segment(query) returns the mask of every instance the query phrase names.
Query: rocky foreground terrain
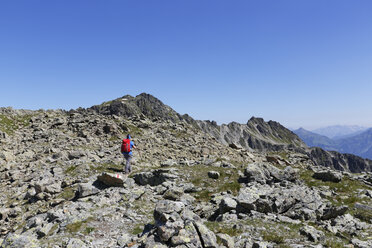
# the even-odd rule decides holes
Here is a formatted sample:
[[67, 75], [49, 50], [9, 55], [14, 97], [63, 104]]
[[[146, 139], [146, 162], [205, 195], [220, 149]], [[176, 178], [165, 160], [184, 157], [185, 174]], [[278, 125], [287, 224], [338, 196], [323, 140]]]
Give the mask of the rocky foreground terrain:
[[[176, 247], [180, 248], [249, 247], [372, 247], [372, 184], [371, 161], [336, 153], [332, 154], [319, 149], [310, 149], [291, 132], [275, 122], [265, 122], [261, 119], [253, 118], [245, 125], [235, 123], [219, 126], [214, 122], [196, 121], [186, 115], [180, 115], [151, 95], [143, 94], [136, 97], [127, 96], [89, 108], [68, 111], [50, 110], [29, 111], [0, 108], [0, 247], [66, 247], [70, 248], [91, 247]], [[120, 153], [121, 140], [127, 133], [131, 134], [138, 148], [134, 153], [134, 171], [128, 176], [123, 174], [123, 159]]]

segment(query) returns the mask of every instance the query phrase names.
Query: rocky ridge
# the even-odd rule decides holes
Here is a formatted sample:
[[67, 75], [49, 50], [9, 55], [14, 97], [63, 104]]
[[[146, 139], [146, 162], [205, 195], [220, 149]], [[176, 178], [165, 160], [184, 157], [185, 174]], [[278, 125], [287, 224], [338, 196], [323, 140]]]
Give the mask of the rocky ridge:
[[[150, 95], [142, 94], [136, 97], [125, 97], [125, 104], [111, 102], [87, 109], [35, 111], [15, 110], [8, 108], [0, 108], [0, 186], [2, 190], [0, 197], [0, 247], [199, 247], [305, 247], [314, 246], [333, 247], [350, 244], [356, 247], [371, 247], [371, 236], [372, 174], [367, 172], [359, 174], [329, 170], [316, 164], [307, 153], [302, 153], [303, 145], [284, 149], [261, 151], [221, 143], [214, 137], [200, 129], [197, 122], [187, 115], [181, 116]], [[121, 138], [127, 133], [131, 133], [138, 148], [135, 152], [134, 171], [129, 177], [123, 174], [122, 156], [119, 152]]]
[[306, 146], [301, 139], [300, 139], [292, 132], [284, 127], [280, 123], [273, 121], [266, 122], [261, 118], [252, 117], [245, 125], [234, 122], [228, 124], [224, 124], [220, 126], [215, 123], [217, 122], [205, 121], [198, 121], [197, 123], [202, 130], [210, 134], [222, 143], [227, 145], [234, 144], [249, 150], [267, 151], [278, 151], [286, 149], [296, 149], [306, 148]]

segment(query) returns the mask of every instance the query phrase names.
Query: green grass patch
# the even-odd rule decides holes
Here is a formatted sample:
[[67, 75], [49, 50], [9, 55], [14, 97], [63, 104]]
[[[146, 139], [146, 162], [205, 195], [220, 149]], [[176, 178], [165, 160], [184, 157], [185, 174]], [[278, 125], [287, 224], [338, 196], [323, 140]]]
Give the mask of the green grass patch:
[[284, 243], [284, 237], [280, 235], [275, 231], [266, 231], [262, 233], [262, 236], [265, 241], [272, 242], [277, 244], [281, 244]]
[[62, 198], [66, 200], [70, 200], [74, 198], [75, 197], [75, 193], [76, 189], [75, 187], [67, 187], [65, 188], [64, 188], [62, 192], [56, 197], [58, 198]]
[[76, 170], [78, 166], [76, 165], [74, 165], [69, 167], [65, 170], [65, 174], [70, 175], [75, 175], [75, 170]]
[[[238, 170], [229, 168], [214, 167], [202, 165], [194, 165], [196, 166], [185, 167], [184, 175], [186, 176], [185, 181], [189, 181], [197, 187], [203, 188], [201, 191], [194, 193], [195, 199], [202, 201], [209, 201], [212, 194], [223, 192], [231, 191], [233, 195], [237, 195], [239, 191], [241, 186], [238, 182], [239, 175], [238, 174]], [[217, 171], [221, 176], [217, 179], [212, 179], [208, 177], [208, 171]]]
[[128, 125], [127, 127], [129, 131], [128, 131], [133, 137], [137, 135], [142, 135], [143, 132], [142, 129], [136, 126], [132, 125]]
[[49, 232], [49, 234], [52, 234], [58, 230], [59, 224], [57, 223], [53, 225]]
[[110, 141], [114, 142], [118, 142], [121, 141], [121, 138], [114, 135], [110, 137], [109, 140]]
[[134, 235], [137, 235], [142, 233], [143, 231], [143, 224], [138, 224], [132, 229], [131, 233]]
[[86, 227], [84, 231], [85, 234], [89, 234], [95, 230], [95, 228], [93, 227]]
[[8, 134], [9, 135], [13, 134], [14, 132], [15, 131], [21, 128], [28, 126], [30, 123], [31, 115], [25, 115], [9, 116], [1, 114], [0, 117], [0, 130]]
[[215, 233], [223, 233], [233, 237], [236, 236], [240, 235], [242, 232], [242, 230], [238, 229], [233, 226], [219, 222], [206, 221], [204, 224], [212, 231]]
[[372, 224], [372, 211], [370, 211], [363, 209], [354, 209], [351, 211], [354, 216], [359, 219], [365, 222]]
[[214, 194], [214, 192], [209, 190], [203, 190], [201, 191], [200, 191], [196, 193], [194, 194], [196, 195], [194, 195], [197, 200], [206, 202], [210, 200], [212, 195]]
[[320, 187], [325, 186], [329, 188], [329, 190], [333, 191], [338, 195], [329, 197], [326, 198], [331, 201], [331, 203], [337, 206], [342, 205], [347, 205], [351, 210], [356, 202], [360, 202], [362, 200], [358, 194], [359, 190], [367, 189], [371, 190], [372, 188], [366, 185], [359, 181], [350, 179], [351, 178], [344, 177], [341, 182], [337, 183], [333, 182], [325, 182], [321, 180], [316, 179], [312, 178], [313, 172], [308, 170], [304, 171], [300, 174], [300, 177], [308, 187]]
[[66, 231], [70, 233], [73, 233], [78, 232], [83, 224], [83, 221], [77, 221], [79, 222], [75, 222], [67, 225], [66, 227]]
[[74, 233], [78, 232], [82, 230], [84, 230], [83, 232], [87, 233], [86, 232], [86, 228], [90, 228], [86, 225], [90, 222], [94, 220], [94, 218], [93, 217], [89, 217], [85, 220], [81, 221], [77, 221], [73, 223], [67, 225], [66, 227], [66, 231], [70, 233]]

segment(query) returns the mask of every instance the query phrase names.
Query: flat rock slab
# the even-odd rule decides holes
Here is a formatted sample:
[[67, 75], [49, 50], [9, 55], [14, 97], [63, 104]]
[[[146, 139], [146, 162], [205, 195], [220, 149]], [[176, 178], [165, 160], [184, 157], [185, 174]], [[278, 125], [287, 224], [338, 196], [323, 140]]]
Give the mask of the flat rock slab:
[[97, 177], [97, 180], [103, 183], [108, 186], [121, 187], [123, 187], [126, 176], [116, 173], [117, 174], [109, 173], [105, 173], [105, 172], [103, 173]]

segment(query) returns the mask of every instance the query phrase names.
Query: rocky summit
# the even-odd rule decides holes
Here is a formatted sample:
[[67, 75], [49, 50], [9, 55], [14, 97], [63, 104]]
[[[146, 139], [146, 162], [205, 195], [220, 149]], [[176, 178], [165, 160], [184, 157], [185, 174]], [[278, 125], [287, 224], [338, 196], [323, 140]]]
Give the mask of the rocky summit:
[[[371, 161], [354, 156], [325, 151], [319, 148], [309, 148], [293, 133], [276, 122], [267, 122], [259, 118], [251, 118], [247, 124], [232, 123], [219, 126], [215, 122], [194, 120], [189, 115], [181, 115], [154, 97], [144, 93], [135, 97], [127, 96], [85, 109], [81, 108], [74, 110], [16, 110], [9, 108], [0, 108], [0, 247], [51, 247], [55, 248], [108, 247], [140, 247], [144, 248], [163, 247], [193, 248], [302, 247], [372, 247], [372, 186]], [[130, 175], [123, 174], [124, 162], [120, 150], [121, 140], [130, 132], [137, 147], [134, 151], [133, 170]]]

